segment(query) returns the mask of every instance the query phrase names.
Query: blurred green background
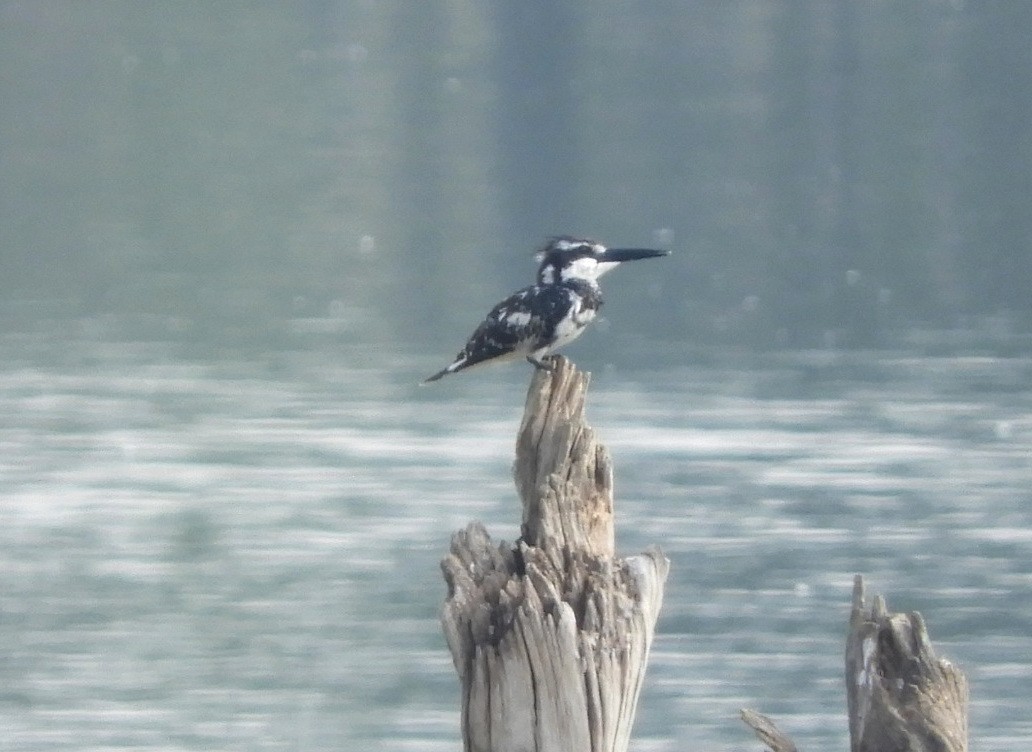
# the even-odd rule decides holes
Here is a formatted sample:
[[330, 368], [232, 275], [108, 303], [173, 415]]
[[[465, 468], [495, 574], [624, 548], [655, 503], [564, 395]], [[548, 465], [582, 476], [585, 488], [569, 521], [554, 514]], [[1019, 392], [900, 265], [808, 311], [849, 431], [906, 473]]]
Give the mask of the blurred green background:
[[553, 4], [542, 2], [57, 2], [0, 2], [0, 251], [4, 313], [36, 316], [44, 299], [60, 314], [140, 314], [187, 336], [267, 337], [293, 316], [338, 317], [355, 335], [411, 352], [451, 352], [494, 300], [532, 280], [531, 254], [549, 234], [581, 234], [613, 244], [656, 244], [676, 252], [658, 278], [653, 267], [609, 282], [610, 296], [623, 302], [613, 327], [681, 342], [801, 346], [882, 344], [911, 327], [1026, 332], [1032, 311], [1032, 43], [1032, 3], [760, 1]]
[[454, 530], [479, 517], [499, 540], [519, 535], [511, 453], [530, 367], [521, 363], [461, 375], [421, 390], [417, 382], [445, 365], [496, 300], [533, 280], [532, 252], [551, 234], [587, 235], [612, 245], [665, 247], [673, 254], [605, 277], [606, 315], [566, 352], [593, 375], [588, 419], [614, 454], [620, 554], [660, 543], [673, 564], [634, 732], [635, 752], [728, 751], [755, 744], [736, 716], [745, 705], [773, 715], [804, 749], [847, 748], [841, 654], [853, 574], [860, 571], [894, 609], [923, 613], [936, 646], [972, 680], [972, 746], [1014, 752], [1028, 749], [1032, 598], [1032, 3], [908, 0], [579, 2], [0, 0], [0, 748], [14, 750], [454, 750], [459, 743], [459, 687], [436, 617], [446, 591], [437, 565]]

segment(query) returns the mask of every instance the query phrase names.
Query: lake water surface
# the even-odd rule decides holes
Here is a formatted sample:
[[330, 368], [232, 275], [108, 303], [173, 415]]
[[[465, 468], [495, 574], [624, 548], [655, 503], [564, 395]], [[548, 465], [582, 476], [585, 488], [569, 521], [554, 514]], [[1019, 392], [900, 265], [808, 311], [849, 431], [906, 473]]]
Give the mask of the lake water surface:
[[[260, 356], [214, 352], [192, 356], [171, 344], [115, 340], [87, 333], [9, 335], [0, 344], [0, 727], [5, 749], [450, 750], [458, 748], [458, 683], [436, 618], [446, 590], [437, 565], [454, 531], [479, 517], [499, 539], [515, 538], [519, 516], [509, 468], [529, 372], [518, 365], [464, 375], [421, 389], [416, 382], [441, 364], [357, 347], [286, 348]], [[598, 367], [588, 399], [588, 418], [615, 458], [619, 550], [626, 555], [658, 543], [673, 563], [632, 744], [633, 750], [737, 750], [758, 746], [736, 716], [742, 706], [770, 714], [805, 749], [848, 749], [842, 672], [852, 576], [861, 572], [894, 610], [920, 610], [938, 650], [963, 668], [970, 680], [972, 748], [1024, 751], [1032, 734], [1032, 359], [1022, 356], [895, 353], [705, 354], [696, 365], [644, 370]]]

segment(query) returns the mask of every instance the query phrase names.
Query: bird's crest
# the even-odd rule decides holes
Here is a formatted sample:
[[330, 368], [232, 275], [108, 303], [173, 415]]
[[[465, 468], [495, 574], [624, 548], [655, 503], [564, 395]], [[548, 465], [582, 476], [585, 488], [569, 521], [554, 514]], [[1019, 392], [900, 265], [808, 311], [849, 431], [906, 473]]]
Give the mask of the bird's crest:
[[556, 254], [598, 254], [604, 252], [606, 247], [594, 240], [569, 236], [554, 236], [549, 239], [548, 243], [535, 253], [534, 258], [539, 263], [543, 262], [550, 256]]
[[606, 250], [605, 246], [593, 240], [566, 236], [558, 236], [552, 238], [534, 257], [539, 262], [538, 279], [539, 284], [553, 284], [563, 279], [578, 278], [593, 281], [602, 271], [598, 262]]

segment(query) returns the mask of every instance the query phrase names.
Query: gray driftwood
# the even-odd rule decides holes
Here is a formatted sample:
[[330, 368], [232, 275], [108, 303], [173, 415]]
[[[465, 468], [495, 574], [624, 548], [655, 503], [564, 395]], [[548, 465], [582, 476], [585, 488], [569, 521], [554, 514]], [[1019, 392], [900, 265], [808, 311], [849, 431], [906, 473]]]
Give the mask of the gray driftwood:
[[[851, 745], [851, 752], [967, 752], [967, 683], [963, 674], [947, 660], [938, 658], [932, 648], [924, 621], [919, 613], [895, 614], [887, 612], [884, 599], [879, 594], [869, 604], [865, 598], [863, 578], [857, 574], [854, 583], [849, 634], [847, 639], [845, 669]], [[794, 752], [796, 746], [767, 718], [752, 711], [742, 711], [743, 720], [769, 748], [777, 752]]]
[[759, 739], [773, 752], [798, 752], [794, 742], [777, 727], [768, 717], [751, 710], [745, 709], [741, 711], [741, 720], [751, 728]]
[[514, 477], [523, 508], [520, 540], [515, 545], [495, 544], [478, 521], [453, 536], [450, 553], [441, 564], [449, 588], [441, 623], [461, 682], [462, 700], [461, 724], [465, 750], [483, 752], [623, 752], [627, 747], [670, 562], [656, 549], [625, 559], [614, 559], [613, 486], [610, 456], [584, 421], [584, 400], [589, 378], [560, 357], [551, 373], [540, 371], [533, 376], [517, 441]]

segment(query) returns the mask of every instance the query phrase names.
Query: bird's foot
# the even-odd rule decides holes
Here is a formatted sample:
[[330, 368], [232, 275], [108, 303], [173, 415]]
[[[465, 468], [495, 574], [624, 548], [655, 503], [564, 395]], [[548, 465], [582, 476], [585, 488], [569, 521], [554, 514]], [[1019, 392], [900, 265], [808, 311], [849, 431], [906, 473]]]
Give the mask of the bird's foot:
[[547, 355], [545, 359], [540, 360], [528, 355], [526, 359], [530, 363], [538, 370], [544, 371], [550, 373], [554, 372], [556, 367], [553, 361], [555, 356]]

